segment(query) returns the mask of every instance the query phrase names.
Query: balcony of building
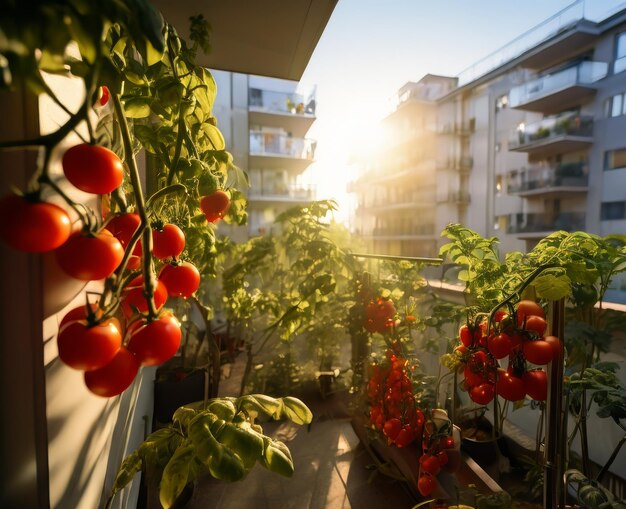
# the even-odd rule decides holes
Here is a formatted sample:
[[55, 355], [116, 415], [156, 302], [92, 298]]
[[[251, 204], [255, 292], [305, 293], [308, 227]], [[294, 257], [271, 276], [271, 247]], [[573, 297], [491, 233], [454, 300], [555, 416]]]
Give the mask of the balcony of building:
[[299, 173], [305, 170], [314, 160], [316, 141], [308, 138], [299, 138], [280, 133], [261, 131], [250, 131], [249, 162], [249, 168], [278, 169], [288, 170]]
[[364, 201], [360, 206], [364, 211], [368, 209], [378, 214], [390, 213], [395, 211], [402, 210], [432, 207], [435, 203], [435, 185], [424, 185], [424, 187], [417, 189], [408, 189], [396, 188], [388, 189], [386, 193], [381, 193], [371, 199]]
[[391, 225], [387, 227], [382, 226], [376, 227], [372, 230], [370, 237], [376, 240], [394, 240], [417, 239], [430, 239], [436, 237], [434, 222], [425, 224], [407, 225]]
[[466, 204], [470, 204], [470, 196], [469, 192], [465, 191], [458, 191], [446, 190], [444, 189], [437, 193], [437, 203]]
[[451, 157], [446, 160], [437, 162], [437, 170], [445, 170], [459, 172], [468, 172], [472, 169], [473, 165], [473, 157]]
[[508, 150], [544, 156], [560, 153], [567, 153], [588, 148], [593, 142], [593, 117], [574, 113], [567, 113], [559, 115], [552, 116], [531, 124], [520, 124], [511, 134], [508, 144]]
[[573, 162], [550, 166], [532, 166], [509, 172], [507, 190], [508, 194], [514, 194], [523, 197], [557, 195], [575, 193], [587, 193], [588, 187], [587, 163], [582, 162]]
[[550, 74], [545, 75], [510, 90], [509, 101], [510, 107], [523, 110], [541, 112], [548, 114], [558, 112], [589, 101], [597, 93], [595, 83], [607, 76], [608, 64], [604, 62], [585, 61], [569, 68]]
[[281, 128], [295, 136], [303, 137], [316, 119], [316, 103], [315, 86], [301, 93], [292, 93], [280, 92], [255, 88], [250, 88], [248, 94], [249, 125], [254, 125]]
[[295, 204], [308, 202], [314, 200], [316, 196], [316, 190], [315, 186], [305, 185], [287, 184], [278, 183], [270, 185], [264, 185], [260, 187], [251, 186], [248, 193], [248, 201], [250, 208], [257, 204], [280, 203], [291, 203]]
[[544, 237], [555, 231], [563, 230], [570, 232], [585, 229], [585, 214], [582, 212], [560, 212], [558, 213], [522, 213], [512, 214], [507, 216], [507, 233], [517, 235], [517, 237], [522, 239], [539, 238]]
[[439, 125], [437, 131], [439, 134], [450, 135], [464, 136], [468, 136], [472, 134], [475, 130], [476, 126], [476, 119], [473, 117], [467, 120], [456, 122], [449, 122]]

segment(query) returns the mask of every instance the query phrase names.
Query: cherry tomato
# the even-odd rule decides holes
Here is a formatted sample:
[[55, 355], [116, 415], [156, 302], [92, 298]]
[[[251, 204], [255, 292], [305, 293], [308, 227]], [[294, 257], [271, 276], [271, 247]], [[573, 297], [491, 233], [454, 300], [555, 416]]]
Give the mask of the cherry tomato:
[[369, 333], [378, 332], [382, 334], [386, 333], [389, 326], [393, 324], [393, 319], [396, 313], [396, 310], [392, 300], [379, 298], [379, 299], [370, 301], [366, 307], [365, 312], [366, 317], [364, 327]]
[[[141, 221], [139, 214], [135, 213], [126, 213], [114, 217], [107, 223], [106, 228], [108, 230], [118, 239], [125, 249], [131, 238], [138, 228], [140, 227]], [[133, 256], [141, 256], [142, 250], [141, 241], [138, 241], [133, 250]]]
[[107, 86], [101, 86], [99, 89], [99, 97], [98, 102], [100, 106], [105, 106], [108, 102], [110, 98], [110, 92]]
[[71, 231], [71, 221], [66, 211], [54, 204], [38, 201], [32, 201], [24, 197], [13, 194], [9, 194], [0, 199], [0, 238], [6, 243], [15, 249], [27, 252], [44, 252], [53, 250], [62, 245], [69, 238]]
[[498, 375], [496, 385], [496, 393], [506, 400], [513, 401], [517, 401], [523, 399], [526, 394], [526, 388], [522, 379], [503, 369], [499, 368], [498, 371]]
[[166, 264], [161, 270], [158, 277], [161, 282], [166, 286], [168, 294], [173, 297], [181, 297], [188, 298], [198, 289], [200, 282], [200, 276], [199, 272], [195, 266], [188, 262], [184, 262], [178, 265], [174, 265]]
[[[144, 313], [148, 311], [148, 304], [144, 294], [143, 281], [143, 276], [139, 276], [130, 281], [124, 290], [121, 307], [125, 317], [130, 318], [135, 312]], [[165, 284], [157, 279], [154, 291], [154, 300], [156, 309], [159, 310], [165, 303], [168, 297], [168, 293]]]
[[528, 362], [538, 365], [544, 365], [549, 363], [554, 358], [554, 350], [551, 344], [544, 340], [528, 340], [523, 342], [522, 347], [524, 356]]
[[488, 343], [488, 349], [491, 354], [497, 359], [501, 359], [508, 356], [511, 353], [512, 343], [509, 335], [505, 333], [502, 333], [494, 337], [490, 337]]
[[69, 275], [77, 279], [86, 281], [103, 279], [111, 275], [119, 265], [124, 255], [124, 250], [120, 242], [108, 230], [104, 229], [94, 235], [77, 232], [71, 235], [67, 241], [55, 251], [55, 257], [60, 267]]
[[409, 426], [404, 426], [398, 433], [395, 439], [395, 445], [399, 448], [405, 447], [414, 441], [415, 437], [414, 433]]
[[464, 346], [469, 348], [473, 345], [474, 341], [474, 337], [473, 330], [472, 332], [466, 323], [460, 327], [459, 332], [459, 338], [461, 342]]
[[397, 418], [393, 418], [386, 421], [384, 425], [383, 429], [385, 436], [392, 441], [394, 441], [398, 435], [402, 427], [401, 421]]
[[421, 471], [429, 474], [436, 475], [440, 472], [441, 465], [438, 459], [435, 455], [425, 454], [420, 457], [420, 465]]
[[130, 338], [127, 346], [130, 351], [136, 354], [142, 365], [149, 366], [160, 365], [174, 356], [179, 348], [182, 335], [180, 323], [171, 313], [163, 313], [155, 320], [148, 323], [144, 319], [140, 319], [139, 326], [135, 328], [129, 327], [130, 333]]
[[[61, 331], [65, 325], [69, 324], [68, 323], [80, 320], [86, 320], [87, 314], [86, 305], [81, 305], [67, 312], [62, 319], [58, 327], [59, 331]], [[91, 310], [98, 316], [99, 310], [97, 304], [90, 303]]]
[[479, 404], [485, 405], [492, 401], [494, 397], [494, 385], [487, 383], [483, 383], [472, 388], [469, 394], [471, 400]]
[[543, 336], [546, 330], [547, 326], [546, 320], [540, 316], [532, 315], [527, 317], [525, 326], [525, 330], [535, 332], [539, 337]]
[[526, 372], [522, 377], [525, 385], [527, 394], [534, 400], [543, 401], [547, 400], [547, 376], [545, 371], [541, 370], [532, 370]]
[[524, 325], [524, 320], [529, 316], [537, 316], [545, 319], [545, 314], [543, 310], [539, 304], [534, 301], [530, 300], [523, 300], [518, 303], [516, 314], [518, 327]]
[[425, 474], [420, 477], [418, 481], [418, 490], [422, 496], [426, 497], [432, 494], [435, 488], [436, 484], [433, 476], [429, 474]]
[[184, 249], [185, 245], [185, 238], [184, 234], [180, 228], [173, 224], [165, 224], [162, 229], [156, 229], [152, 231], [153, 243], [153, 253], [156, 258], [163, 260], [178, 257]]
[[228, 194], [221, 190], [219, 190], [207, 196], [203, 196], [200, 201], [200, 207], [208, 222], [215, 222], [222, 218], [228, 210], [230, 203], [230, 199]]
[[543, 340], [550, 344], [553, 350], [553, 360], [557, 359], [563, 355], [564, 346], [558, 337], [554, 336], [546, 336]]
[[470, 364], [464, 367], [464, 378], [466, 383], [469, 388], [479, 385], [485, 382], [482, 372], [475, 372]]
[[59, 333], [57, 338], [59, 357], [65, 364], [74, 369], [89, 371], [101, 368], [110, 362], [121, 347], [122, 337], [117, 320], [107, 320], [101, 323], [91, 326], [84, 320], [67, 322]]
[[436, 456], [439, 462], [440, 466], [443, 466], [447, 464], [449, 459], [448, 456], [448, 454], [444, 451], [439, 451]]
[[83, 191], [94, 194], [108, 194], [122, 184], [124, 173], [123, 164], [116, 154], [105, 147], [84, 143], [72, 147], [65, 152], [62, 159], [63, 170], [66, 177], [74, 186]]
[[84, 375], [85, 384], [90, 391], [95, 394], [104, 397], [111, 397], [122, 393], [133, 381], [138, 371], [140, 364], [134, 354], [122, 346], [112, 360], [103, 367], [96, 370], [86, 372]]

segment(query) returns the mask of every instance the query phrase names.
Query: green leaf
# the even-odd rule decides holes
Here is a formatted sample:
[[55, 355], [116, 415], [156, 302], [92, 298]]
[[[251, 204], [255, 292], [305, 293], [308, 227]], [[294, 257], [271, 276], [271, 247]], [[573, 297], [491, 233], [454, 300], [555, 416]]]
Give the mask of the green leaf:
[[222, 399], [218, 399], [210, 401], [207, 407], [207, 411], [211, 412], [221, 419], [228, 421], [232, 420], [236, 412], [236, 408], [232, 401]]
[[112, 493], [113, 495], [125, 487], [142, 468], [142, 458], [137, 449], [126, 458], [125, 458], [117, 473], [112, 489]]
[[186, 443], [177, 449], [165, 468], [161, 479], [159, 495], [160, 501], [164, 509], [168, 509], [172, 506], [187, 484], [190, 480], [190, 472], [194, 457], [194, 444]]
[[139, 98], [131, 98], [124, 101], [124, 113], [127, 118], [144, 118], [150, 116], [150, 105], [147, 99]]
[[164, 21], [160, 12], [156, 9], [152, 3], [147, 0], [126, 0], [133, 11], [145, 37], [157, 51], [162, 53], [164, 50]]
[[294, 423], [299, 425], [310, 424], [312, 421], [313, 415], [310, 409], [299, 399], [292, 397], [282, 398], [283, 406], [283, 414]]
[[222, 134], [218, 128], [208, 123], [204, 123], [201, 127], [201, 131], [202, 130], [206, 136], [213, 150], [225, 150], [225, 141]]
[[[233, 424], [227, 423], [216, 437], [219, 442], [233, 450], [242, 460], [246, 469], [250, 469], [264, 454], [264, 444], [262, 436], [248, 427], [237, 426]], [[249, 424], [245, 420], [243, 424]]]
[[571, 294], [571, 280], [565, 275], [544, 274], [536, 278], [533, 283], [538, 297], [549, 300], [556, 300], [567, 297]]
[[246, 473], [246, 469], [240, 456], [230, 449], [218, 443], [217, 449], [211, 456], [208, 462], [208, 467], [210, 472], [215, 478], [230, 482], [237, 481], [243, 478]]
[[294, 470], [293, 461], [288, 447], [282, 442], [273, 440], [268, 437], [264, 437], [265, 447], [265, 453], [261, 462], [264, 467], [273, 472], [286, 477], [292, 477]]

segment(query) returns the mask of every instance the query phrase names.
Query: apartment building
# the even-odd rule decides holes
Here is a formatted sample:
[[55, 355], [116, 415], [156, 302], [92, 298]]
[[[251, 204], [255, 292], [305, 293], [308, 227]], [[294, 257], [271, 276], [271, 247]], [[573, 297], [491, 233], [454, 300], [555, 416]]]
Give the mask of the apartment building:
[[[402, 128], [386, 156], [352, 185], [359, 198], [358, 227], [374, 252], [407, 255], [436, 255], [440, 232], [449, 222], [460, 222], [486, 236], [498, 236], [503, 251], [527, 251], [550, 232], [583, 230], [604, 236], [613, 233], [626, 233], [626, 53], [626, 8], [598, 22], [584, 19], [584, 1], [576, 2], [453, 78], [436, 77], [440, 82], [453, 85], [449, 92], [424, 100], [416, 91], [409, 101], [400, 101], [397, 110], [382, 122]], [[608, 299], [625, 301], [626, 280], [616, 280]], [[401, 126], [419, 125], [428, 117], [427, 124], [436, 124], [436, 134], [408, 131]], [[416, 84], [406, 84], [398, 93], [402, 98], [407, 86], [427, 88], [434, 78], [429, 75]], [[416, 196], [394, 195], [392, 189], [410, 194], [410, 183], [416, 183]], [[424, 227], [429, 234], [414, 238], [414, 227]], [[398, 208], [407, 212], [405, 216], [398, 214]]]
[[437, 194], [437, 172], [436, 161], [437, 139], [437, 99], [451, 91], [457, 83], [455, 79], [428, 74], [418, 82], [408, 82], [398, 92], [396, 110], [382, 121], [387, 142], [383, 151], [368, 160], [366, 170], [351, 186], [351, 190], [357, 194], [356, 227], [369, 250], [381, 254], [415, 256], [435, 256], [437, 251], [436, 206], [439, 199], [447, 200], [449, 196], [441, 197]]
[[302, 183], [302, 174], [314, 160], [316, 142], [305, 135], [315, 120], [316, 100], [315, 87], [306, 87], [295, 81], [213, 70], [219, 92], [213, 109], [235, 163], [247, 173], [250, 184], [247, 194], [249, 219], [247, 229], [219, 226], [238, 241], [273, 229], [273, 221], [282, 212], [293, 206], [315, 200], [315, 188]]

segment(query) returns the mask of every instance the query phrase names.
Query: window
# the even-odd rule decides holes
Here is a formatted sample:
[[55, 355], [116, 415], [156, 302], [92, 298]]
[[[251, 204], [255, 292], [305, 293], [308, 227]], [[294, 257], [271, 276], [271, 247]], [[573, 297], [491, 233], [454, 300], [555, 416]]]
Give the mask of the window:
[[625, 70], [626, 70], [626, 32], [621, 32], [623, 33], [618, 34], [616, 39], [615, 54], [615, 59], [613, 69], [614, 74], [616, 74]]
[[506, 94], [501, 96], [496, 99], [496, 111], [499, 111], [508, 107], [508, 94], [507, 96]]
[[611, 118], [612, 117], [620, 116], [622, 113], [622, 101], [623, 103], [622, 95], [617, 95], [612, 98]]
[[605, 152], [604, 163], [604, 170], [612, 170], [626, 168], [626, 148], [623, 148]]
[[499, 176], [496, 176], [496, 186], [495, 184], [496, 190], [496, 195], [500, 196], [502, 194], [503, 184], [503, 178], [501, 175], [497, 175]]
[[605, 115], [608, 117], [615, 117], [620, 116], [626, 114], [626, 94], [618, 94], [611, 97], [606, 101], [605, 106]]
[[626, 202], [622, 201], [617, 202], [605, 202], [601, 204], [601, 220], [620, 220], [626, 218]]

